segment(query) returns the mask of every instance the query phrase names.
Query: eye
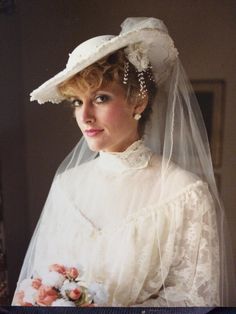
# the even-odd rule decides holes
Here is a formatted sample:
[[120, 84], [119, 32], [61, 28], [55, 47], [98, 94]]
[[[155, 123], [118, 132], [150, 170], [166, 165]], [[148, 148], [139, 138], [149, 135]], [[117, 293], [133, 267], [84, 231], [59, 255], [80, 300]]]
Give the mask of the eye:
[[100, 104], [103, 103], [104, 103], [110, 100], [110, 97], [109, 96], [104, 94], [105, 95], [97, 95], [95, 98], [96, 103]]
[[77, 99], [71, 101], [71, 106], [74, 108], [81, 107], [83, 103], [81, 100]]

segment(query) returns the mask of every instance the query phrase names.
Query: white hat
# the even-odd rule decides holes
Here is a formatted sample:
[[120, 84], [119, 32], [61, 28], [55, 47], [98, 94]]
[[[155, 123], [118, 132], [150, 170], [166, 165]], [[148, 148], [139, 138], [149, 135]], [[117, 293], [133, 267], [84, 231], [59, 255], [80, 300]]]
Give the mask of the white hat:
[[47, 81], [31, 93], [31, 101], [37, 100], [40, 105], [48, 101], [55, 103], [59, 103], [66, 98], [58, 91], [58, 85], [70, 78], [93, 63], [123, 47], [127, 47], [128, 60], [135, 65], [138, 70], [140, 70], [140, 66], [136, 63], [140, 61], [140, 54], [148, 59], [154, 69], [155, 77], [157, 84], [164, 80], [165, 74], [176, 59], [178, 54], [177, 50], [174, 46], [173, 41], [169, 35], [166, 27], [162, 21], [155, 18], [137, 17], [135, 18], [127, 18], [121, 25], [122, 30], [118, 36], [110, 35], [105, 35], [92, 38], [77, 46], [69, 56], [66, 68]]

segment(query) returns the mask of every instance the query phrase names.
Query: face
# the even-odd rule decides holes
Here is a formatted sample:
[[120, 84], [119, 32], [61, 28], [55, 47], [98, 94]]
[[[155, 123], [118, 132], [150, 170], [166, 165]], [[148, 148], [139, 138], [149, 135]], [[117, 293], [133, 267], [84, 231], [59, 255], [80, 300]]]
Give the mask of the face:
[[138, 122], [133, 117], [135, 113], [141, 113], [139, 112], [136, 104], [127, 103], [125, 91], [122, 86], [114, 82], [107, 85], [103, 86], [96, 90], [88, 90], [82, 93], [78, 90], [73, 98], [73, 102], [75, 109], [75, 114], [76, 120], [91, 150], [96, 151], [115, 152], [119, 152], [123, 151], [135, 141], [139, 139], [138, 132]]

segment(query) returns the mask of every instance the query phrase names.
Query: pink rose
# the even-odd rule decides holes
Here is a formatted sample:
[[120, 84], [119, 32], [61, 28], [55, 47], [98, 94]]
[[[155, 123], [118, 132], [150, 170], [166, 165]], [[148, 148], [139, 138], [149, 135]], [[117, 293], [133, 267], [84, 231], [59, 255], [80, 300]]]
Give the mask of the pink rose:
[[33, 306], [33, 304], [28, 302], [24, 302], [20, 305], [23, 306]]
[[24, 291], [20, 290], [16, 292], [14, 296], [14, 304], [21, 305], [23, 302], [24, 295]]
[[25, 306], [33, 306], [33, 304], [28, 302], [24, 302], [23, 300], [24, 296], [24, 291], [20, 290], [21, 291], [17, 291], [15, 294], [13, 303], [16, 305]]
[[32, 280], [32, 287], [36, 289], [39, 289], [42, 284], [42, 280], [40, 278], [36, 278]]
[[69, 267], [71, 268], [67, 268], [66, 273], [67, 276], [71, 279], [75, 279], [77, 278], [79, 274], [78, 270], [74, 267]]
[[36, 299], [37, 304], [43, 306], [50, 306], [54, 300], [55, 301], [58, 297], [58, 294], [56, 290], [48, 286], [41, 285], [39, 289], [38, 288], [38, 293]]
[[58, 264], [53, 264], [49, 266], [49, 271], [54, 271], [59, 273], [63, 275], [65, 275], [66, 271], [66, 270], [65, 266]]
[[72, 290], [71, 290], [68, 295], [70, 299], [74, 300], [78, 300], [80, 297], [82, 293], [81, 289], [77, 288], [76, 288]]

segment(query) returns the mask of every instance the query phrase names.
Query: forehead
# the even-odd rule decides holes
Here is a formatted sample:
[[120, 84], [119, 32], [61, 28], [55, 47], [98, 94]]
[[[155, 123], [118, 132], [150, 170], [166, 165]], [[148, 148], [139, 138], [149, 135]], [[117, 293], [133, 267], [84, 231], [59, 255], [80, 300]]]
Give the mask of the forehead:
[[89, 87], [89, 85], [86, 89], [82, 89], [77, 86], [74, 86], [73, 88], [74, 96], [79, 97], [93, 96], [94, 95], [99, 92], [105, 92], [110, 93], [116, 96], [126, 97], [126, 92], [125, 87], [121, 84], [117, 82], [113, 81], [114, 82], [106, 82], [102, 83], [100, 87], [94, 88]]

